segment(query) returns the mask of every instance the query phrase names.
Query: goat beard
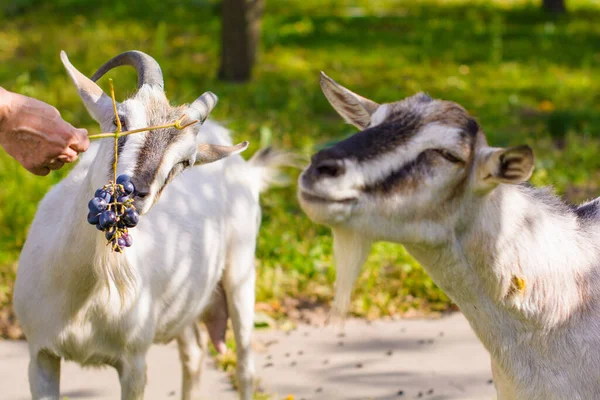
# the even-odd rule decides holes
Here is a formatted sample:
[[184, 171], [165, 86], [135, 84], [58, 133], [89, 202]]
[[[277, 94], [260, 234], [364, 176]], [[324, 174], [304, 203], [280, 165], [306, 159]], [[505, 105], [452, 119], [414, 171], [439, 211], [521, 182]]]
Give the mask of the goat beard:
[[350, 306], [351, 295], [354, 285], [365, 262], [372, 246], [373, 241], [359, 232], [337, 227], [332, 229], [333, 233], [334, 256], [336, 267], [335, 295], [332, 307], [332, 316], [338, 318], [344, 318]]

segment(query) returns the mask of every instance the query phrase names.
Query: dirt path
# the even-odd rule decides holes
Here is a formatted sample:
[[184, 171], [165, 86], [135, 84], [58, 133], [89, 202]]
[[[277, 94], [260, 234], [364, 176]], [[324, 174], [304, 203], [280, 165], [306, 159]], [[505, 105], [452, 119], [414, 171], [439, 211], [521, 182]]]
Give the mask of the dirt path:
[[[456, 314], [439, 320], [378, 321], [369, 323], [362, 320], [347, 320], [343, 333], [336, 327], [317, 327], [302, 325], [290, 332], [258, 330], [255, 335], [256, 365], [262, 388], [277, 400], [293, 395], [293, 400], [343, 400], [381, 400], [424, 399], [489, 400], [495, 398], [491, 377], [488, 354], [473, 334], [462, 314]], [[73, 363], [64, 363], [62, 377], [62, 394], [70, 399], [119, 399], [119, 387], [116, 373], [111, 369], [83, 370]], [[172, 344], [167, 346], [153, 346], [148, 357], [148, 383], [145, 399], [178, 399], [180, 394], [179, 385], [181, 375], [176, 346]], [[29, 399], [27, 377], [27, 348], [25, 342], [0, 342], [0, 400], [22, 400]], [[232, 400], [237, 398], [225, 374], [214, 369], [212, 362], [206, 367], [202, 380], [203, 399]]]
[[[69, 399], [118, 400], [120, 396], [120, 388], [116, 371], [112, 368], [92, 369], [82, 369], [76, 363], [67, 362], [62, 364], [61, 379], [61, 395]], [[148, 382], [145, 393], [144, 400], [180, 399], [181, 368], [176, 344], [174, 342], [166, 346], [152, 346], [148, 356]], [[0, 400], [31, 400], [27, 377], [28, 353], [26, 342], [5, 341], [0, 343]], [[232, 388], [227, 376], [214, 368], [212, 360], [210, 360], [209, 365], [205, 365], [201, 388], [202, 394], [201, 400], [238, 400], [237, 394]]]
[[432, 320], [378, 321], [370, 323], [360, 320], [346, 321], [344, 333], [340, 333], [340, 329], [303, 326], [288, 334], [276, 331], [260, 332], [256, 335], [265, 348], [257, 357], [258, 374], [262, 379], [262, 385], [267, 392], [278, 394], [275, 398], [279, 399], [291, 394], [296, 399], [359, 400], [445, 399], [468, 400], [495, 399], [495, 393], [491, 379], [489, 355], [477, 339], [462, 315], [457, 313], [449, 317]]

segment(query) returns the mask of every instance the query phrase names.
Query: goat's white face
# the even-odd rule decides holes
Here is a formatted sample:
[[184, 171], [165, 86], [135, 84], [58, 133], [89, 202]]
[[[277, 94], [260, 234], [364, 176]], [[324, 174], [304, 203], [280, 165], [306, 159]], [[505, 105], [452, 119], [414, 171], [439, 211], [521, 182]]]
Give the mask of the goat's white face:
[[339, 143], [314, 155], [311, 164], [299, 177], [299, 200], [305, 212], [316, 222], [357, 232], [373, 240], [387, 240], [404, 243], [433, 242], [452, 225], [448, 221], [463, 204], [466, 195], [484, 193], [492, 189], [499, 183], [519, 183], [528, 179], [533, 169], [533, 156], [531, 150], [525, 146], [509, 149], [493, 149], [487, 146], [477, 123], [461, 106], [452, 102], [435, 100], [422, 93], [394, 103], [379, 105], [344, 88], [323, 74], [321, 80], [322, 89], [332, 105], [345, 120], [363, 131]]
[[[136, 207], [141, 214], [146, 213], [158, 199], [166, 185], [184, 170], [196, 164], [209, 163], [230, 155], [239, 153], [247, 148], [247, 142], [234, 146], [225, 146], [198, 144], [197, 137], [201, 123], [205, 120], [217, 101], [217, 97], [208, 91], [190, 105], [174, 107], [170, 105], [162, 87], [162, 74], [158, 65], [151, 57], [139, 52], [128, 52], [114, 58], [98, 70], [93, 79], [97, 79], [114, 66], [127, 64], [118, 58], [131, 58], [144, 65], [135, 65], [140, 76], [138, 90], [132, 97], [117, 105], [117, 109], [122, 126], [122, 131], [169, 124], [186, 114], [188, 122], [197, 118], [201, 122], [178, 131], [175, 127], [143, 132], [121, 137], [118, 144], [118, 157], [117, 174], [129, 174], [136, 189], [134, 197]], [[91, 80], [86, 77], [73, 67], [63, 52], [61, 58], [75, 84], [84, 103], [90, 114], [100, 125], [104, 132], [114, 132], [117, 128], [111, 99]], [[98, 186], [105, 184], [113, 177], [114, 146], [104, 146], [110, 160], [100, 172], [96, 171]]]

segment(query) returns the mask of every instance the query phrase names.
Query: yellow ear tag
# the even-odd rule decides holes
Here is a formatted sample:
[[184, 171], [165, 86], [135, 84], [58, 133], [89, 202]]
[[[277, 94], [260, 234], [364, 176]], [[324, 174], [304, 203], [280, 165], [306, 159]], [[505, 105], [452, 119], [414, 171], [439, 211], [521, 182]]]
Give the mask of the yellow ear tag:
[[524, 279], [516, 276], [514, 274], [511, 280], [512, 287], [520, 293], [523, 293], [525, 290], [526, 283]]

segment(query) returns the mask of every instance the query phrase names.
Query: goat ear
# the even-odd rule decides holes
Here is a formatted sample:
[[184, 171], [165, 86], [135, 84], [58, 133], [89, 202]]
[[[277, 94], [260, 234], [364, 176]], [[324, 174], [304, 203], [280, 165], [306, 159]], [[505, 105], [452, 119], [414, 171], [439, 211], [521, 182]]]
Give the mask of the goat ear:
[[89, 113], [96, 121], [100, 123], [106, 119], [109, 114], [113, 114], [112, 101], [95, 82], [88, 78], [75, 68], [70, 62], [65, 52], [61, 51], [60, 56], [61, 60], [77, 89], [80, 97]]
[[242, 152], [247, 149], [249, 142], [245, 141], [233, 146], [216, 145], [208, 144], [202, 144], [198, 145], [195, 165], [199, 165], [211, 163], [232, 155], [238, 154]]
[[485, 148], [480, 151], [477, 157], [475, 170], [477, 181], [477, 186], [482, 189], [488, 187], [492, 187], [500, 183], [517, 184], [525, 182], [531, 177], [534, 167], [534, 154], [532, 149], [525, 145], [505, 149]]
[[379, 107], [379, 104], [356, 94], [340, 85], [326, 75], [325, 73], [321, 72], [320, 83], [321, 88], [325, 96], [336, 111], [343, 117], [345, 121], [353, 125], [362, 130], [367, 128], [371, 121], [371, 117]]
[[210, 113], [218, 102], [218, 97], [214, 93], [210, 92], [206, 92], [203, 94], [190, 105], [190, 116], [194, 119], [198, 119], [202, 123], [207, 119]]

